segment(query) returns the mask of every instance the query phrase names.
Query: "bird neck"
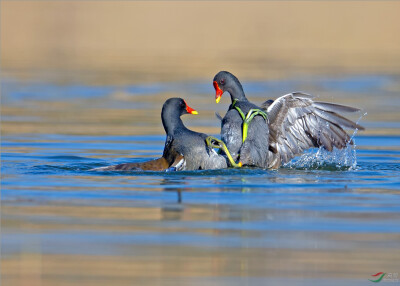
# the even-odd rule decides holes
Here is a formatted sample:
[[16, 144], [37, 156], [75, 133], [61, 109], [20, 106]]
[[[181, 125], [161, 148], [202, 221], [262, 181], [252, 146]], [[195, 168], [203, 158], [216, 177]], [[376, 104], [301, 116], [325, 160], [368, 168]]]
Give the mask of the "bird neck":
[[231, 97], [231, 101], [234, 102], [235, 100], [238, 101], [248, 101], [243, 90], [243, 88], [239, 81], [236, 81], [236, 85], [235, 83], [231, 88], [230, 86], [227, 90], [229, 93]]
[[168, 136], [172, 136], [174, 135], [174, 131], [178, 129], [186, 129], [179, 115], [175, 113], [167, 112], [163, 112], [162, 115], [162, 120], [163, 126], [165, 131]]

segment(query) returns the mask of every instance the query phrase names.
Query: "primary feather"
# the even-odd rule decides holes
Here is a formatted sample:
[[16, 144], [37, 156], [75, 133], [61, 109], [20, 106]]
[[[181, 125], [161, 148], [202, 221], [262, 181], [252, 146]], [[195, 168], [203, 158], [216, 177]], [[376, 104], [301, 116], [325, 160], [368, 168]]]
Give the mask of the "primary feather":
[[[230, 151], [236, 155], [242, 161], [243, 165], [250, 165], [265, 168], [276, 168], [289, 161], [311, 147], [323, 147], [330, 151], [335, 147], [341, 149], [352, 143], [350, 137], [346, 132], [344, 128], [364, 130], [363, 127], [339, 114], [360, 111], [356, 108], [332, 103], [314, 101], [314, 96], [301, 92], [294, 92], [280, 97], [275, 100], [267, 100], [259, 107], [248, 101], [239, 80], [229, 72], [221, 71], [214, 78], [214, 87], [216, 86], [224, 92], [229, 92], [232, 102], [227, 113], [221, 122], [221, 136]], [[256, 116], [250, 124], [247, 138], [243, 144], [242, 139], [242, 128], [243, 120], [236, 109], [237, 106], [246, 114], [251, 109], [257, 108], [266, 112], [268, 116], [267, 122], [260, 116]]]
[[309, 96], [305, 97], [303, 93], [291, 93], [278, 98], [266, 109], [269, 119], [269, 145], [273, 146], [270, 156], [276, 159], [268, 165], [269, 168], [275, 168], [279, 167], [278, 165], [286, 163], [296, 156], [300, 154], [305, 150], [312, 147], [318, 147], [322, 146], [331, 152], [334, 146], [339, 149], [344, 148], [348, 143], [352, 144], [349, 136], [344, 130], [345, 127], [355, 129], [364, 130], [364, 128], [356, 123], [340, 115], [335, 112], [354, 112], [359, 110], [355, 108], [336, 104], [321, 102], [314, 102]]

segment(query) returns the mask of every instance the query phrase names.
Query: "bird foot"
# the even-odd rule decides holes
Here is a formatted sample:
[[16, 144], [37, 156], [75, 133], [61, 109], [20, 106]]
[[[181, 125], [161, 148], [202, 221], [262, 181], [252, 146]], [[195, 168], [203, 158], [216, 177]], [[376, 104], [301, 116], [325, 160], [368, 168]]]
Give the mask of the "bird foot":
[[226, 155], [232, 167], [238, 168], [242, 167], [242, 163], [241, 162], [237, 163], [234, 161], [228, 149], [223, 141], [216, 138], [212, 136], [208, 136], [206, 139], [206, 143], [209, 148], [217, 148], [222, 150]]

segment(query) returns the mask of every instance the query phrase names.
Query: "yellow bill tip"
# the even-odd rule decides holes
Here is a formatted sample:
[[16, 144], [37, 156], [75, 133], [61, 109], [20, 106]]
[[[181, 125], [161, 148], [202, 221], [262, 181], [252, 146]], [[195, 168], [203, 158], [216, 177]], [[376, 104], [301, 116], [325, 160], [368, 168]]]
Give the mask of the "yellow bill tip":
[[198, 112], [194, 110], [194, 111], [191, 112], [191, 114], [196, 115], [198, 115]]
[[220, 102], [221, 98], [221, 96], [217, 97], [216, 98], [216, 103], [218, 104]]

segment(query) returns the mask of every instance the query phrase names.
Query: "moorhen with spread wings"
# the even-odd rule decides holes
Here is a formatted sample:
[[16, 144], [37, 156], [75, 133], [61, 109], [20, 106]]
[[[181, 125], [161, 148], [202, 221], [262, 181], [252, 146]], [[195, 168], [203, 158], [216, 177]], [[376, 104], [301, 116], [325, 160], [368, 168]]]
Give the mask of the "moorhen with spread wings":
[[313, 96], [300, 92], [294, 92], [280, 97], [275, 100], [267, 100], [260, 107], [252, 103], [246, 98], [242, 85], [234, 75], [226, 71], [221, 71], [213, 78], [213, 83], [216, 93], [216, 100], [218, 104], [224, 91], [229, 93], [231, 97], [231, 103], [225, 116], [221, 120], [221, 139], [226, 145], [234, 160], [240, 160], [243, 165], [277, 169], [283, 164], [288, 162], [296, 156], [301, 154], [306, 149], [323, 146], [327, 150], [332, 151], [334, 147], [341, 149], [352, 143], [350, 137], [343, 128], [364, 130], [363, 127], [338, 114], [342, 112], [356, 112], [360, 109], [331, 103], [313, 101]]

